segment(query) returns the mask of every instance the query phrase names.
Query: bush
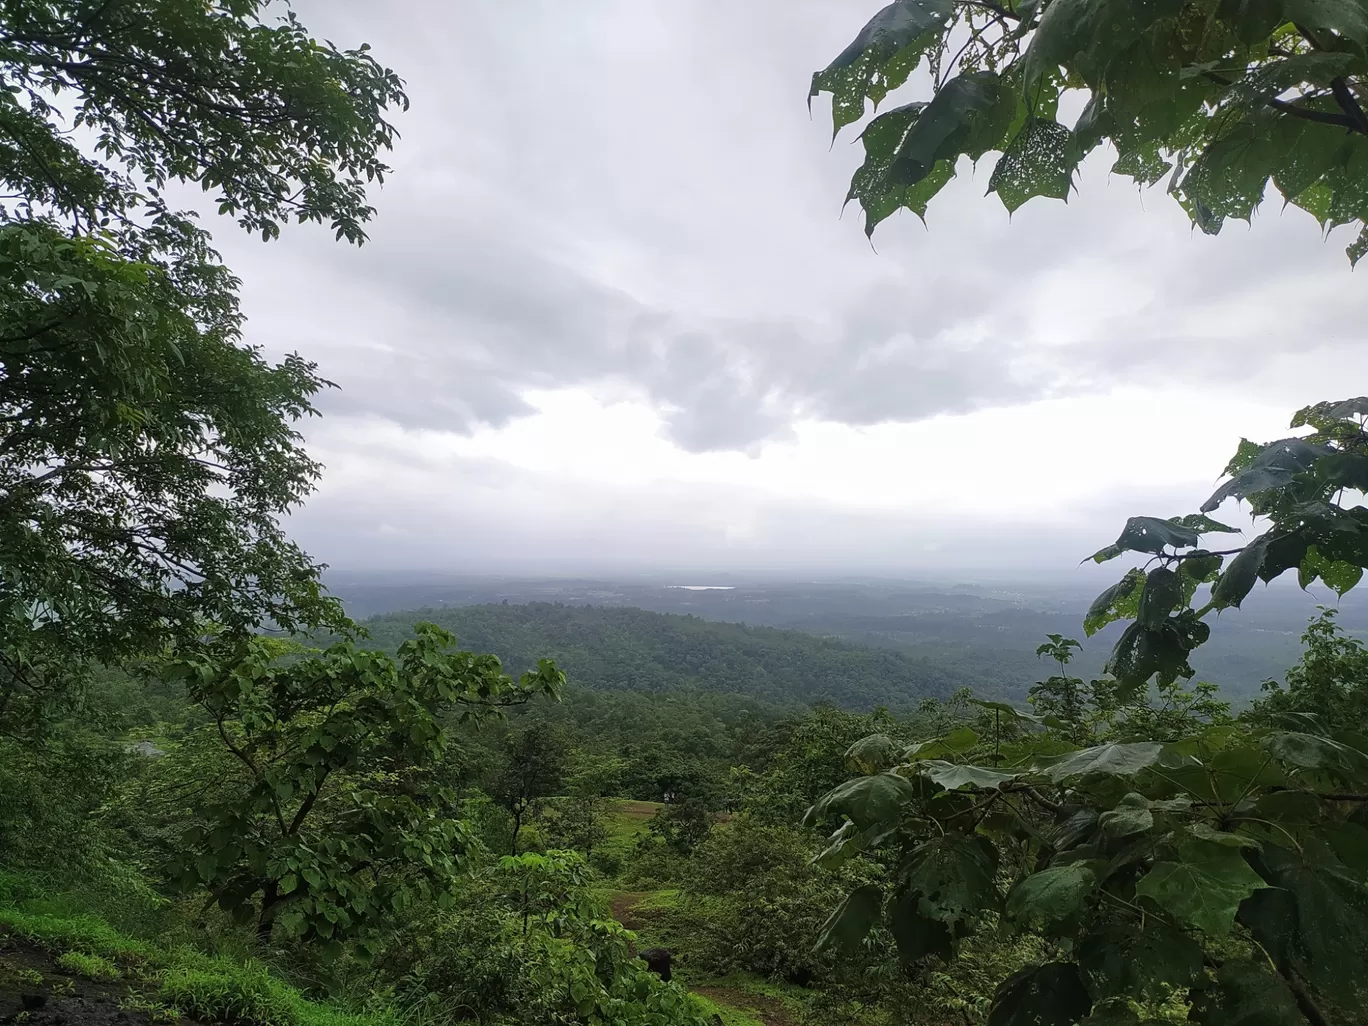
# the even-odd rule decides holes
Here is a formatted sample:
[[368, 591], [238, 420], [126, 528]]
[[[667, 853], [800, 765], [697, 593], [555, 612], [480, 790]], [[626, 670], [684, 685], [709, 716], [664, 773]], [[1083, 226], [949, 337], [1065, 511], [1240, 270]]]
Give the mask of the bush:
[[832, 972], [832, 958], [814, 953], [814, 942], [829, 911], [840, 900], [842, 883], [834, 875], [809, 864], [814, 852], [810, 836], [785, 826], [763, 824], [743, 814], [723, 829], [715, 830], [694, 850], [685, 879], [688, 885], [677, 909], [666, 914], [676, 931], [691, 937], [691, 958], [707, 971], [719, 973], [741, 970], [805, 985]]

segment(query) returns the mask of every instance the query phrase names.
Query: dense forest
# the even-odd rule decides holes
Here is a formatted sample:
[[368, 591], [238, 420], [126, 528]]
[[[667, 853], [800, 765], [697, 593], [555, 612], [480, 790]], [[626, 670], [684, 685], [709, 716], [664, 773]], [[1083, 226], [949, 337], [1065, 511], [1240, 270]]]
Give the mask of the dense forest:
[[974, 678], [889, 649], [873, 648], [798, 632], [707, 621], [695, 617], [654, 613], [636, 609], [534, 603], [525, 605], [488, 605], [398, 612], [361, 622], [374, 644], [391, 651], [411, 632], [414, 622], [431, 621], [453, 632], [464, 647], [497, 654], [509, 669], [519, 674], [542, 658], [552, 658], [571, 681], [591, 688], [658, 692], [703, 691], [748, 695], [781, 705], [826, 700], [850, 709], [910, 708], [926, 698], [944, 698], [958, 688], [976, 684]]
[[[906, 636], [881, 649], [804, 633], [587, 604], [479, 605], [354, 622], [284, 524], [322, 476], [299, 430], [330, 382], [302, 355], [273, 360], [245, 340], [240, 287], [196, 213], [169, 200], [198, 185], [220, 217], [265, 242], [310, 222], [361, 245], [408, 97], [402, 80], [365, 46], [316, 40], [293, 11], [258, 0], [11, 0], [0, 10], [0, 573], [0, 1020], [26, 1026], [460, 1026], [820, 1026], [1354, 1026], [1368, 1006], [1368, 649], [1329, 606], [1309, 620], [1285, 669], [1238, 708], [1197, 666], [1259, 584], [1284, 579], [1342, 597], [1359, 586], [1368, 559], [1368, 396], [1316, 403], [1294, 413], [1285, 438], [1241, 442], [1197, 513], [1131, 517], [1090, 559], [1123, 570], [1077, 617], [1078, 632], [1047, 631], [978, 679], [911, 656]], [[961, 165], [997, 152], [987, 184], [1010, 211], [1036, 196], [1066, 197], [1082, 156], [1108, 143], [1120, 174], [1168, 189], [1208, 234], [1274, 190], [1328, 228], [1357, 225], [1350, 261], [1368, 252], [1368, 119], [1359, 101], [1368, 73], [1368, 8], [1363, 3], [892, 0], [811, 83], [840, 131], [905, 84], [924, 98], [876, 113], [860, 136], [865, 158], [850, 188], [870, 231], [899, 208], [920, 214]], [[1254, 517], [1252, 538], [1218, 518], [1237, 501]], [[1074, 124], [1056, 121], [1064, 92], [1088, 101]]]

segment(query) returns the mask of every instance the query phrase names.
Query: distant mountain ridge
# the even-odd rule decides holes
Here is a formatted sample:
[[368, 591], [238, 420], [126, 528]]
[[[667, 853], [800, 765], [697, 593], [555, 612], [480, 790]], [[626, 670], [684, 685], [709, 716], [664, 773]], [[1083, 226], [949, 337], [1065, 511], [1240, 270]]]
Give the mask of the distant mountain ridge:
[[555, 659], [573, 684], [594, 689], [661, 692], [700, 691], [748, 695], [778, 704], [809, 704], [824, 700], [849, 709], [910, 708], [926, 698], [946, 698], [958, 687], [977, 684], [969, 675], [887, 648], [864, 646], [793, 630], [710, 621], [689, 615], [657, 613], [639, 609], [537, 602], [419, 609], [385, 614], [362, 621], [376, 645], [392, 649], [411, 633], [412, 624], [427, 620], [453, 631], [463, 649], [495, 653], [515, 675], [547, 657]]

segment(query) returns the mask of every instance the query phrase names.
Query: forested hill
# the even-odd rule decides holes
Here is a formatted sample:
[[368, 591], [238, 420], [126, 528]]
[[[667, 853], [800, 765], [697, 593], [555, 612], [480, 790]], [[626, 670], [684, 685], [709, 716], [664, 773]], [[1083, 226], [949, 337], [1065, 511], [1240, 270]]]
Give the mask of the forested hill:
[[795, 631], [702, 620], [692, 616], [655, 613], [637, 609], [533, 603], [522, 605], [483, 605], [406, 611], [382, 615], [363, 622], [376, 644], [390, 650], [408, 636], [414, 623], [427, 620], [454, 631], [462, 648], [496, 653], [515, 675], [536, 664], [537, 658], [553, 657], [572, 682], [589, 688], [662, 692], [692, 690], [749, 695], [777, 703], [812, 703], [822, 698], [849, 709], [906, 708], [927, 697], [945, 698], [958, 686], [974, 684], [970, 677], [890, 649], [865, 647]]

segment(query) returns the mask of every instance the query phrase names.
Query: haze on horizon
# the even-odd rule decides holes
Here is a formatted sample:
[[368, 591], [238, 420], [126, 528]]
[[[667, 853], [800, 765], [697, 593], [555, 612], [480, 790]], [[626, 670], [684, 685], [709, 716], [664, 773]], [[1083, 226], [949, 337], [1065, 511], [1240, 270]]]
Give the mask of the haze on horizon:
[[855, 209], [839, 209], [860, 150], [849, 129], [831, 147], [825, 110], [804, 105], [808, 77], [846, 44], [881, 0], [833, 5], [812, 0], [666, 5], [590, 0], [572, 5], [298, 0], [301, 17], [319, 34], [350, 45], [364, 40], [406, 79], [413, 101], [366, 247], [335, 246], [326, 231], [297, 231], [268, 246], [226, 231], [217, 240], [243, 281], [250, 339], [277, 353], [300, 349], [340, 386], [305, 429], [311, 453], [328, 467], [320, 489], [290, 525], [310, 553], [340, 569], [407, 567], [514, 573], [715, 572], [1026, 576], [1110, 583], [1116, 571], [1077, 562], [1115, 536], [1127, 515], [1188, 513], [1206, 497], [1239, 438], [1280, 438], [1294, 409], [1339, 394], [1368, 368], [1368, 294], [1346, 271], [1340, 238], [1322, 242], [1308, 215], [1269, 204], [1253, 221], [1205, 238], [1160, 188], [1143, 194], [1108, 173], [1105, 153], [1086, 163], [1069, 204], [1036, 199], [1010, 218], [967, 163], [922, 224], [896, 216], [867, 244]]

